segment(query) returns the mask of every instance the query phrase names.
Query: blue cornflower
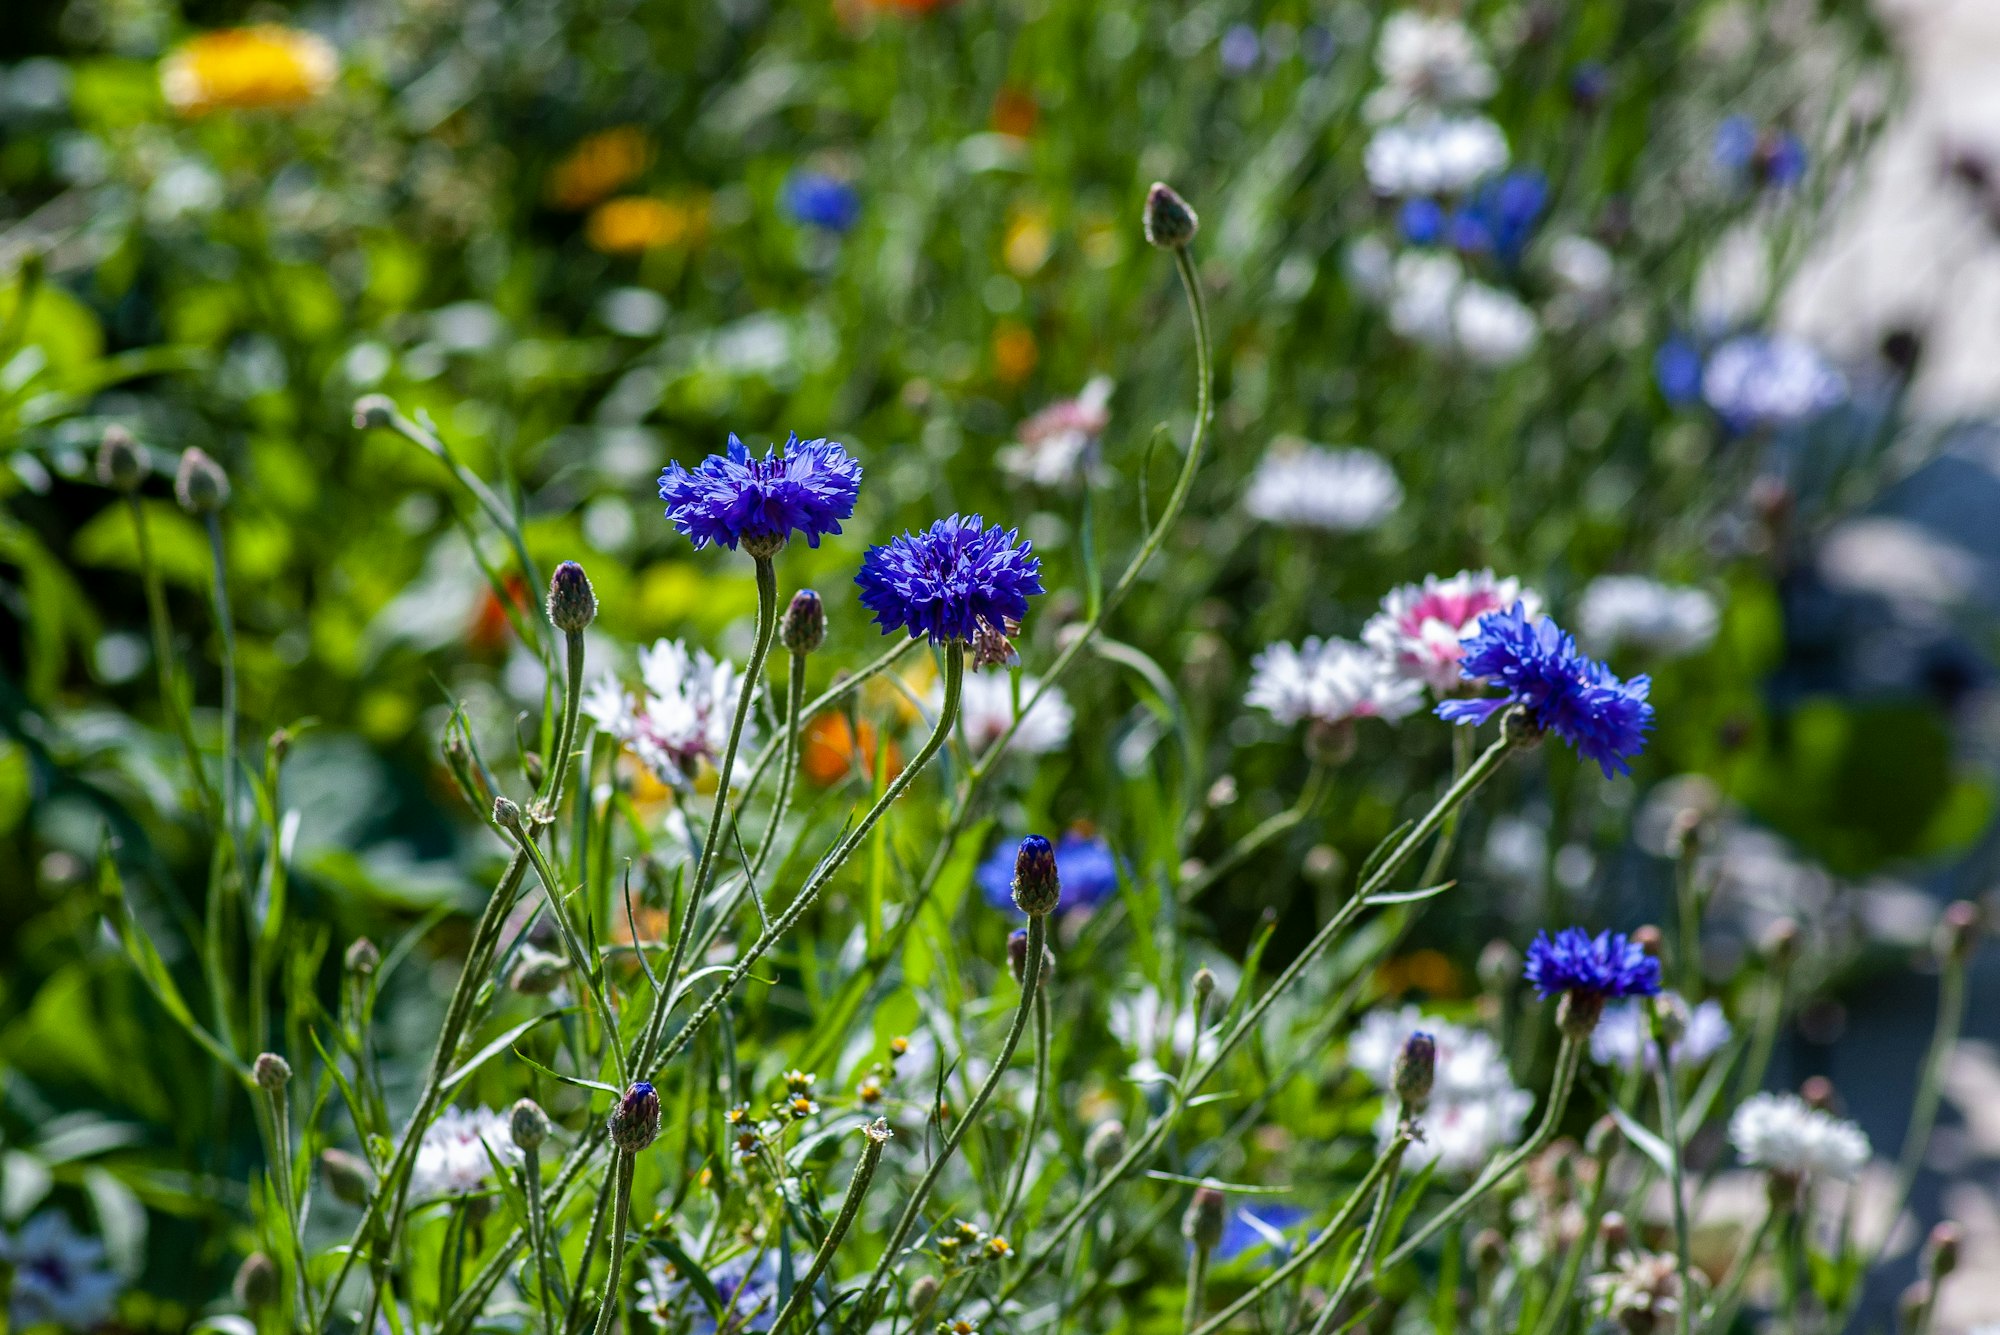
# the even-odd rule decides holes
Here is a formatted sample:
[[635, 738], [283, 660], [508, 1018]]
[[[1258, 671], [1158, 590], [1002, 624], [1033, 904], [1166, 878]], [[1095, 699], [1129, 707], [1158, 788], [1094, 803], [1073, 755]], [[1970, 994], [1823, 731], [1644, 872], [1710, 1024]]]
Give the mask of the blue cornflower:
[[755, 556], [773, 555], [796, 532], [817, 548], [822, 535], [841, 533], [840, 522], [853, 514], [861, 476], [860, 466], [839, 443], [822, 438], [801, 442], [793, 434], [781, 453], [771, 450], [759, 461], [731, 434], [725, 455], [710, 455], [691, 471], [671, 462], [659, 480], [659, 497], [666, 502], [666, 516], [700, 549], [712, 541], [734, 550], [740, 544]]
[[1797, 135], [1778, 129], [1760, 129], [1752, 119], [1740, 114], [1727, 117], [1717, 129], [1712, 152], [1716, 165], [1725, 175], [1777, 187], [1791, 186], [1804, 178], [1809, 163], [1809, 153], [1804, 143]]
[[1678, 408], [1697, 402], [1701, 398], [1704, 361], [1700, 350], [1691, 340], [1675, 334], [1665, 340], [1656, 351], [1654, 362], [1655, 379], [1662, 396], [1669, 405]]
[[1484, 182], [1451, 218], [1450, 243], [1463, 253], [1490, 254], [1507, 264], [1517, 261], [1526, 248], [1548, 199], [1547, 179], [1540, 171], [1524, 168]]
[[1224, 34], [1220, 44], [1220, 59], [1225, 70], [1234, 74], [1248, 73], [1257, 65], [1262, 52], [1261, 43], [1256, 29], [1247, 23], [1239, 23], [1230, 27]]
[[785, 182], [781, 194], [781, 202], [788, 215], [799, 223], [837, 233], [845, 233], [859, 221], [861, 205], [858, 189], [849, 181], [820, 172], [800, 170], [792, 173]]
[[1523, 976], [1544, 1000], [1562, 994], [1583, 994], [1587, 1000], [1601, 1001], [1655, 995], [1661, 990], [1660, 962], [1622, 933], [1604, 932], [1593, 938], [1583, 928], [1571, 927], [1559, 931], [1553, 939], [1542, 931], [1528, 949]]
[[1581, 109], [1592, 110], [1601, 105], [1609, 95], [1612, 85], [1612, 77], [1607, 67], [1600, 62], [1586, 61], [1578, 64], [1571, 73], [1570, 92], [1573, 100]]
[[926, 636], [933, 642], [970, 641], [981, 627], [1001, 631], [1025, 618], [1028, 597], [1045, 592], [1038, 576], [1041, 563], [1017, 531], [984, 526], [982, 517], [954, 515], [921, 532], [904, 534], [866, 552], [857, 579], [862, 604], [872, 612], [885, 634], [905, 628], [912, 637]]
[[1426, 246], [1436, 243], [1443, 234], [1446, 222], [1446, 214], [1438, 201], [1417, 195], [1405, 201], [1399, 212], [1399, 228], [1405, 240], [1413, 245]]
[[1642, 752], [1654, 712], [1647, 700], [1651, 680], [1642, 675], [1623, 682], [1601, 663], [1579, 652], [1572, 637], [1546, 616], [1532, 622], [1519, 601], [1508, 611], [1487, 614], [1461, 643], [1460, 672], [1468, 682], [1488, 680], [1506, 690], [1502, 697], [1444, 701], [1435, 712], [1450, 722], [1479, 724], [1507, 705], [1520, 705], [1538, 732], [1554, 732], [1585, 757], [1598, 762], [1606, 777], [1629, 772], [1628, 759]]
[[1230, 1213], [1226, 1220], [1222, 1237], [1213, 1254], [1214, 1261], [1225, 1263], [1261, 1248], [1274, 1248], [1281, 1256], [1288, 1255], [1295, 1241], [1285, 1235], [1310, 1219], [1310, 1212], [1303, 1207], [1279, 1203], [1263, 1203], [1243, 1206]]
[[[1120, 878], [1117, 860], [1108, 843], [1099, 838], [1073, 830], [1062, 835], [1054, 845], [1056, 868], [1062, 895], [1056, 912], [1095, 906], [1116, 892]], [[1012, 888], [1018, 844], [1003, 839], [981, 863], [974, 876], [985, 899], [995, 908], [1012, 911], [1014, 907]]]
[[1755, 122], [1746, 115], [1736, 114], [1728, 117], [1717, 127], [1711, 152], [1716, 165], [1726, 173], [1736, 175], [1747, 173], [1753, 165], [1756, 155], [1759, 136]]

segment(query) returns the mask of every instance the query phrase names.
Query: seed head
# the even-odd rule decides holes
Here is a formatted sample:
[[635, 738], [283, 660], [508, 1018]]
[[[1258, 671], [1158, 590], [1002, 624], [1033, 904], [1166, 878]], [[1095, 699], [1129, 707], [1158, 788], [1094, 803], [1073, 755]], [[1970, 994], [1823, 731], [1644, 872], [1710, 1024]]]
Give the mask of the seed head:
[[801, 589], [794, 594], [784, 614], [780, 633], [785, 649], [794, 654], [809, 654], [818, 650], [824, 643], [826, 632], [825, 610], [822, 600], [813, 589]]
[[1151, 244], [1162, 249], [1181, 250], [1189, 244], [1198, 230], [1199, 220], [1195, 212], [1173, 188], [1162, 182], [1154, 182], [1148, 190], [1142, 222], [1145, 238]]
[[145, 459], [135, 439], [129, 430], [116, 424], [107, 427], [103, 435], [96, 463], [97, 477], [103, 485], [128, 494], [137, 490], [143, 481], [146, 469]]
[[560, 563], [553, 573], [547, 600], [547, 610], [551, 623], [566, 634], [579, 634], [593, 622], [597, 613], [597, 602], [590, 582], [582, 566], [578, 562], [566, 560]]
[[189, 447], [181, 456], [175, 479], [175, 492], [179, 505], [190, 514], [206, 515], [221, 509], [230, 499], [230, 486], [226, 472], [200, 448]]

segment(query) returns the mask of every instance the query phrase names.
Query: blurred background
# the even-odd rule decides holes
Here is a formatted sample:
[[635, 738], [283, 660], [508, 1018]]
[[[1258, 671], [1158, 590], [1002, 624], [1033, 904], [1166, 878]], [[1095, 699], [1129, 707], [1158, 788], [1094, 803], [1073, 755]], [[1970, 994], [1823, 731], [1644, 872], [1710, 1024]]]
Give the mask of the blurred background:
[[[1520, 578], [1621, 673], [1652, 672], [1661, 730], [1630, 783], [1563, 763], [1508, 772], [1462, 836], [1461, 893], [1427, 917], [1380, 982], [1386, 996], [1470, 997], [1482, 947], [1576, 918], [1629, 927], [1670, 913], [1675, 835], [1697, 813], [1716, 886], [1706, 967], [1719, 988], [1776, 919], [1802, 926], [1810, 1002], [1783, 1037], [1774, 1084], [1825, 1074], [1880, 1146], [1898, 1143], [1937, 989], [1920, 973], [1941, 904], [1994, 886], [2000, 721], [1991, 687], [2000, 569], [2000, 11], [1985, 0], [1470, 0], [1411, 11], [1460, 18], [1477, 43], [1390, 49], [1383, 15], [1361, 3], [853, 0], [665, 6], [618, 0], [360, 0], [293, 7], [214, 0], [30, 0], [0, 26], [0, 1136], [0, 1223], [58, 1202], [107, 1239], [131, 1329], [179, 1329], [229, 1282], [228, 1228], [256, 1143], [194, 1048], [164, 1026], [99, 927], [92, 868], [106, 828], [120, 838], [148, 916], [174, 923], [198, 905], [206, 852], [176, 785], [129, 508], [92, 473], [105, 427], [129, 427], [153, 468], [141, 502], [202, 726], [219, 693], [207, 534], [170, 497], [174, 458], [199, 446], [231, 477], [227, 554], [247, 739], [288, 730], [294, 910], [309, 957], [286, 987], [327, 989], [341, 944], [448, 915], [426, 945], [443, 980], [497, 848], [455, 797], [437, 743], [456, 699], [493, 756], [523, 749], [547, 681], [512, 619], [538, 595], [435, 458], [351, 419], [357, 395], [387, 393], [521, 509], [534, 562], [582, 559], [602, 604], [590, 655], [630, 677], [636, 649], [666, 635], [742, 659], [755, 597], [747, 573], [690, 552], [653, 499], [663, 463], [797, 434], [842, 439], [868, 475], [846, 536], [786, 555], [786, 576], [826, 595], [836, 664], [876, 652], [850, 579], [864, 545], [957, 509], [1022, 527], [1055, 588], [1020, 640], [1031, 674], [1158, 509], [1193, 414], [1192, 344], [1169, 268], [1136, 227], [1147, 183], [1170, 180], [1195, 206], [1218, 347], [1219, 435], [1186, 519], [1109, 631], [1131, 654], [1070, 677], [1064, 733], [1009, 781], [1001, 822], [1090, 827], [1145, 881], [1189, 876], [1149, 808], [1187, 809], [1198, 864], [1292, 802], [1307, 768], [1296, 735], [1242, 705], [1251, 658], [1272, 640], [1355, 634], [1392, 585], [1481, 566]], [[1239, 952], [1263, 914], [1306, 929], [1397, 815], [1402, 793], [1450, 764], [1443, 729], [1363, 730], [1325, 812], [1203, 892], [1200, 928]], [[1982, 968], [1916, 1213], [1968, 1227], [1966, 1279], [1947, 1291], [1949, 1328], [2000, 1317], [2000, 980]], [[889, 694], [814, 729], [806, 771], [836, 789], [905, 737], [913, 717]], [[413, 969], [386, 1011], [390, 1040], [418, 1052], [446, 983]], [[1409, 110], [1412, 89], [1451, 106], [1442, 123]]]

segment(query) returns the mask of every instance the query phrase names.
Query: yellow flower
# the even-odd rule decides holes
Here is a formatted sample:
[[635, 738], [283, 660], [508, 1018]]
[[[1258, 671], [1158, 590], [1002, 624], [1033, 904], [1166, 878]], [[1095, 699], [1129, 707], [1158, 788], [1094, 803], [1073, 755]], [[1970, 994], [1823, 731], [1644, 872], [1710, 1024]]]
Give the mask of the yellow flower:
[[169, 105], [182, 116], [196, 116], [218, 110], [299, 107], [317, 100], [332, 86], [340, 67], [334, 47], [321, 36], [301, 30], [270, 24], [205, 32], [189, 39], [167, 55], [160, 66], [161, 89]]
[[589, 246], [605, 254], [636, 254], [652, 249], [698, 243], [706, 233], [708, 221], [708, 202], [701, 198], [672, 201], [631, 195], [606, 201], [595, 208], [586, 219], [585, 234]]
[[1003, 246], [1003, 255], [1008, 268], [1018, 276], [1027, 277], [1039, 270], [1049, 257], [1052, 246], [1052, 238], [1046, 211], [1038, 207], [1016, 209], [1008, 223]]
[[616, 126], [585, 138], [549, 173], [545, 195], [552, 206], [569, 211], [580, 211], [598, 203], [639, 176], [653, 160], [653, 146], [648, 136], [636, 126]]

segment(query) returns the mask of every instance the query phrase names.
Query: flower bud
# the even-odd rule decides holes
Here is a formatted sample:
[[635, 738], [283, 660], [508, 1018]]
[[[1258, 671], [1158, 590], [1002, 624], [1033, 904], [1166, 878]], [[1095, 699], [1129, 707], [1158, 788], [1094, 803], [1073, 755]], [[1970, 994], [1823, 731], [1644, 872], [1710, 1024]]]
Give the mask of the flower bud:
[[1799, 1092], [1800, 1098], [1815, 1110], [1826, 1112], [1836, 1112], [1838, 1104], [1837, 1091], [1831, 1080], [1823, 1075], [1815, 1075], [1802, 1082]]
[[1649, 1008], [1652, 1035], [1670, 1047], [1679, 1043], [1685, 1033], [1690, 1020], [1690, 1011], [1684, 999], [1673, 993], [1662, 993], [1650, 998]]
[[128, 494], [136, 491], [144, 479], [147, 464], [134, 436], [125, 428], [115, 424], [105, 428], [96, 462], [97, 477], [103, 485]]
[[1950, 1221], [1942, 1221], [1933, 1227], [1928, 1238], [1925, 1251], [1925, 1269], [1934, 1283], [1942, 1280], [1956, 1269], [1960, 1256], [1962, 1234], [1958, 1226]]
[[1932, 1302], [1934, 1290], [1930, 1282], [1920, 1279], [1905, 1287], [1898, 1299], [1898, 1331], [1911, 1335], [1917, 1335], [1927, 1327], [1928, 1310]]
[[936, 1277], [928, 1274], [919, 1277], [911, 1286], [909, 1292], [909, 1303], [913, 1316], [920, 1319], [935, 1304], [940, 1290], [940, 1283]]
[[1205, 1005], [1217, 988], [1217, 977], [1210, 968], [1203, 966], [1196, 971], [1192, 979], [1192, 987], [1197, 1006]]
[[1602, 1218], [1599, 1229], [1607, 1254], [1613, 1254], [1625, 1250], [1630, 1240], [1629, 1226], [1625, 1216], [1617, 1211], [1607, 1211]]
[[368, 394], [358, 398], [353, 405], [352, 419], [355, 429], [381, 428], [390, 426], [396, 411], [394, 401], [384, 394]]
[[1195, 1189], [1182, 1222], [1182, 1234], [1198, 1248], [1204, 1251], [1211, 1251], [1219, 1244], [1224, 1230], [1226, 1203], [1224, 1194], [1219, 1185], [1210, 1181]]
[[1123, 1158], [1127, 1148], [1127, 1135], [1125, 1126], [1121, 1121], [1114, 1119], [1099, 1123], [1091, 1130], [1084, 1144], [1084, 1153], [1087, 1160], [1100, 1171], [1108, 1170]]
[[1607, 1114], [1593, 1124], [1585, 1139], [1585, 1149], [1589, 1154], [1606, 1161], [1617, 1152], [1622, 1142], [1622, 1133], [1615, 1118]]
[[521, 832], [521, 813], [518, 804], [502, 794], [494, 799], [492, 811], [493, 821], [504, 829], [517, 833]]
[[801, 589], [794, 594], [784, 614], [780, 630], [781, 642], [789, 652], [795, 654], [812, 654], [823, 645], [826, 633], [826, 623], [823, 601], [813, 589]]
[[1641, 947], [1650, 957], [1659, 958], [1664, 948], [1664, 937], [1660, 927], [1652, 924], [1645, 924], [1636, 928], [1630, 935], [1631, 942]]
[[514, 1104], [510, 1114], [510, 1135], [516, 1145], [525, 1151], [535, 1150], [548, 1139], [551, 1129], [550, 1121], [546, 1113], [532, 1098], [522, 1098]]
[[661, 1117], [661, 1104], [654, 1086], [650, 1082], [638, 1081], [629, 1087], [611, 1113], [608, 1123], [610, 1138], [616, 1147], [630, 1153], [635, 1153], [648, 1147], [658, 1135]]
[[203, 515], [213, 513], [226, 505], [230, 495], [230, 486], [226, 472], [200, 448], [190, 447], [181, 456], [175, 479], [175, 492], [179, 505], [190, 514]]
[[1434, 1081], [1436, 1062], [1436, 1044], [1432, 1034], [1420, 1031], [1409, 1034], [1396, 1057], [1393, 1070], [1393, 1088], [1406, 1113], [1414, 1114], [1422, 1111], [1430, 1096]]
[[1958, 962], [1969, 956], [1980, 934], [1981, 914], [1977, 906], [1970, 902], [1961, 900], [1950, 904], [1941, 915], [1936, 941], [1936, 950], [1941, 959]]
[[[1024, 982], [1026, 957], [1028, 948], [1027, 933], [1025, 929], [1017, 929], [1009, 935], [1008, 952], [1010, 970], [1017, 984]], [[1045, 945], [1043, 955], [1042, 968], [1037, 987], [1045, 987], [1051, 979], [1053, 968], [1053, 954]]]
[[366, 936], [356, 938], [347, 949], [344, 956], [344, 966], [349, 973], [363, 977], [373, 975], [380, 966], [381, 958], [379, 948]]
[[323, 1151], [319, 1157], [321, 1176], [329, 1192], [339, 1201], [357, 1207], [365, 1206], [373, 1193], [375, 1183], [374, 1174], [365, 1160], [358, 1155], [339, 1149], [330, 1148]]
[[553, 626], [569, 635], [579, 634], [593, 622], [597, 613], [597, 601], [589, 580], [582, 566], [575, 561], [565, 560], [558, 565], [553, 574], [547, 599], [547, 613]]
[[1146, 240], [1156, 247], [1173, 250], [1184, 249], [1197, 233], [1199, 222], [1196, 213], [1174, 189], [1162, 182], [1155, 182], [1150, 187], [1146, 197], [1143, 216], [1143, 229]]
[[278, 1054], [266, 1052], [259, 1055], [253, 1063], [252, 1071], [256, 1084], [266, 1092], [275, 1093], [283, 1090], [292, 1077], [292, 1071], [288, 1062]]
[[1053, 847], [1045, 837], [1031, 834], [1022, 840], [1017, 854], [1012, 889], [1014, 903], [1019, 910], [1032, 916], [1051, 914], [1058, 906], [1061, 898], [1060, 881]]
[[532, 946], [527, 946], [521, 952], [508, 978], [508, 986], [517, 993], [526, 996], [545, 996], [553, 992], [563, 979], [567, 966], [566, 960], [562, 957]]
[[245, 1256], [232, 1282], [232, 1293], [237, 1303], [247, 1309], [259, 1309], [270, 1306], [280, 1298], [281, 1278], [277, 1265], [270, 1256], [260, 1250]]

